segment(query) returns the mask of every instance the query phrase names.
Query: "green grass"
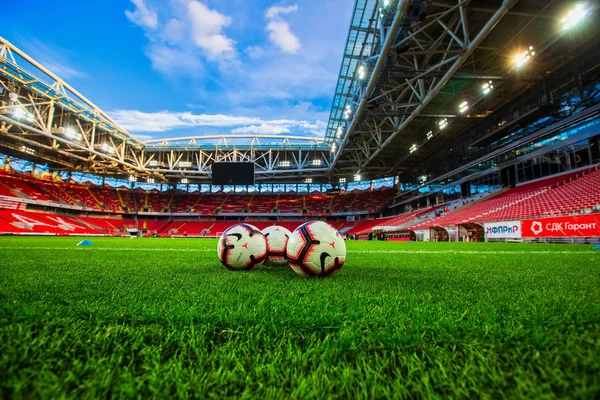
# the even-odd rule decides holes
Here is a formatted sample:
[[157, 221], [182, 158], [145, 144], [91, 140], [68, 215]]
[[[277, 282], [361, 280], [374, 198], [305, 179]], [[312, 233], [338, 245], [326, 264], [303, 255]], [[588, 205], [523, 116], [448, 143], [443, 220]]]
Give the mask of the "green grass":
[[214, 398], [233, 396], [244, 398], [385, 398], [390, 397], [493, 398], [598, 398], [600, 394], [600, 253], [586, 246], [505, 244], [391, 243], [349, 243], [347, 263], [337, 275], [327, 280], [303, 280], [287, 268], [264, 267], [247, 273], [227, 271], [216, 259], [216, 240], [93, 238], [94, 248], [75, 248], [78, 238], [5, 238], [0, 238], [0, 396], [4, 398], [181, 397]]

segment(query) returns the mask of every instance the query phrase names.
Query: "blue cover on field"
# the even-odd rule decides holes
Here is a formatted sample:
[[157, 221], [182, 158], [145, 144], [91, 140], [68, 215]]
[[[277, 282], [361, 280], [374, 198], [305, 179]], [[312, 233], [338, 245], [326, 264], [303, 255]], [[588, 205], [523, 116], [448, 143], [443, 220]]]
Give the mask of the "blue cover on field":
[[596, 245], [593, 249], [598, 250], [600, 250], [600, 244]]
[[83, 247], [88, 247], [93, 246], [93, 243], [91, 241], [87, 240], [84, 240], [77, 244], [78, 247], [82, 246]]

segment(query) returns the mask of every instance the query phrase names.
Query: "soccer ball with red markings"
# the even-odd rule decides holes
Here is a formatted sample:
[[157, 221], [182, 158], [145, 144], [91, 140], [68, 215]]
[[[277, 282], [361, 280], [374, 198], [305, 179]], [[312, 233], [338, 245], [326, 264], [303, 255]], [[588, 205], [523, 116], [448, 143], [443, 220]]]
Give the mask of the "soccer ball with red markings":
[[329, 276], [337, 272], [343, 266], [346, 256], [346, 247], [343, 238], [338, 231], [325, 222], [319, 221], [313, 221], [304, 224], [297, 228], [293, 233], [288, 242], [287, 249], [287, 259], [292, 269], [298, 274], [304, 277], [324, 277]]
[[288, 241], [292, 234], [288, 229], [280, 226], [270, 226], [262, 230], [267, 242], [267, 259], [266, 264], [277, 265], [287, 265], [286, 252]]
[[224, 231], [218, 242], [217, 250], [219, 259], [225, 267], [231, 270], [250, 270], [262, 264], [266, 260], [267, 254], [267, 249], [266, 240], [262, 232], [257, 228], [249, 224], [237, 224]]

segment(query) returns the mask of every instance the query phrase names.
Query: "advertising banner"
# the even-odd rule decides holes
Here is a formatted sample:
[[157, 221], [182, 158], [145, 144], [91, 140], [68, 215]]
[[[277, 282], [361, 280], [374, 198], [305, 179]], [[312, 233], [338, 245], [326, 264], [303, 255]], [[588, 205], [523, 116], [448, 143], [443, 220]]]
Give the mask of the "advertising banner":
[[568, 217], [547, 218], [522, 221], [523, 237], [600, 237], [600, 214], [590, 214], [584, 215]]
[[522, 230], [521, 221], [507, 221], [509, 222], [504, 222], [484, 223], [484, 230], [486, 238], [491, 239], [522, 238]]

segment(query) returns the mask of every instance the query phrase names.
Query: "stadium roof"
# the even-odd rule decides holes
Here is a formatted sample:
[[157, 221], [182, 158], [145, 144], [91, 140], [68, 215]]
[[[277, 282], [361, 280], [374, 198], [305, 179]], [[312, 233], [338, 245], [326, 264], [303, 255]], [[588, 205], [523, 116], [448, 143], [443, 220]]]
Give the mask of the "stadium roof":
[[[0, 38], [0, 83], [3, 91], [15, 96], [0, 107], [2, 145], [5, 149], [28, 157], [46, 162], [58, 169], [68, 169], [108, 175], [137, 175], [170, 182], [185, 178], [200, 182], [210, 179], [210, 165], [216, 161], [255, 161], [258, 181], [300, 180], [310, 175], [316, 181], [338, 183], [339, 178], [359, 175], [370, 179], [400, 174], [402, 181], [414, 181], [416, 169], [434, 155], [441, 161], [450, 150], [444, 147], [453, 139], [463, 134], [466, 140], [473, 125], [520, 96], [530, 85], [539, 83], [559, 66], [577, 57], [598, 42], [598, 27], [592, 23], [579, 30], [560, 29], [560, 20], [566, 10], [563, 2], [524, 0], [487, 1], [445, 0], [356, 0], [334, 96], [325, 138], [272, 135], [217, 135], [141, 141], [121, 127], [104, 112], [46, 68], [4, 39]], [[588, 12], [595, 12], [599, 5], [590, 2]], [[513, 62], [517, 54], [522, 56], [522, 66]]]

